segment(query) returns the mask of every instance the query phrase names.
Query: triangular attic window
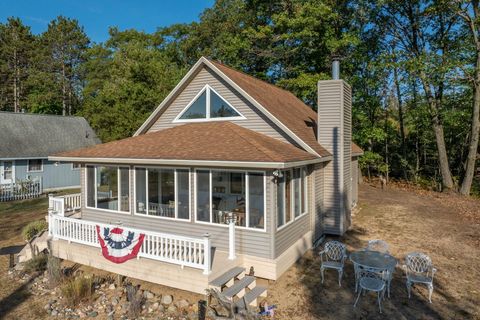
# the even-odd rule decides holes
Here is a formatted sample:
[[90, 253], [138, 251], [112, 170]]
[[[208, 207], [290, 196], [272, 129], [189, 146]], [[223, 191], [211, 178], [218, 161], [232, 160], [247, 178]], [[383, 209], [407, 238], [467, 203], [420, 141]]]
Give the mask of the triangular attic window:
[[210, 120], [245, 119], [236, 109], [216, 92], [210, 86], [206, 85], [178, 116], [174, 121], [193, 121]]

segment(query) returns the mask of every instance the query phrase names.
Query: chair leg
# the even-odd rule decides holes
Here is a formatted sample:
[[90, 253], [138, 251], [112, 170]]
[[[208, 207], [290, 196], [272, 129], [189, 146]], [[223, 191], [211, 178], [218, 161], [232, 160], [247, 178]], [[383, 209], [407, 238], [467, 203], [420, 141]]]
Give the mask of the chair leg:
[[338, 273], [339, 273], [339, 277], [338, 284], [339, 282], [339, 287], [341, 287], [341, 282], [343, 274], [343, 270], [339, 270]]
[[324, 269], [325, 268], [321, 267], [321, 271], [322, 285], [324, 282]]
[[381, 304], [381, 292], [383, 291], [378, 291], [377, 296], [378, 303], [379, 307], [379, 312], [382, 313]]
[[406, 283], [408, 295], [409, 300], [411, 297], [411, 284], [408, 280]]
[[388, 298], [390, 298], [390, 288], [391, 280], [388, 280], [387, 286], [388, 284], [387, 291], [388, 289], [387, 295], [388, 293]]
[[355, 308], [359, 300], [361, 294], [363, 290], [361, 287], [360, 289], [354, 304], [354, 308]]
[[429, 302], [432, 303], [431, 298], [433, 291], [433, 284], [428, 284], [429, 296]]

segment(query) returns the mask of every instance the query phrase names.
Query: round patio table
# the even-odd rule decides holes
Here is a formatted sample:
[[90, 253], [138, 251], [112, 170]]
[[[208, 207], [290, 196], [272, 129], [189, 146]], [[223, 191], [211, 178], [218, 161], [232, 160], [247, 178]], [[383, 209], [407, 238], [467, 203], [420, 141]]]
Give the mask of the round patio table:
[[389, 254], [383, 253], [376, 251], [371, 251], [365, 250], [363, 251], [358, 251], [351, 253], [350, 258], [351, 261], [363, 267], [372, 268], [380, 270], [393, 270], [397, 264], [397, 260]]
[[[363, 250], [351, 253], [350, 258], [351, 261], [362, 268], [372, 268], [377, 270], [380, 272], [385, 270], [388, 272], [387, 285], [388, 297], [390, 297], [390, 285], [395, 267], [396, 267], [397, 261], [394, 257], [389, 254], [376, 251]], [[355, 271], [356, 290], [357, 292], [357, 271]]]

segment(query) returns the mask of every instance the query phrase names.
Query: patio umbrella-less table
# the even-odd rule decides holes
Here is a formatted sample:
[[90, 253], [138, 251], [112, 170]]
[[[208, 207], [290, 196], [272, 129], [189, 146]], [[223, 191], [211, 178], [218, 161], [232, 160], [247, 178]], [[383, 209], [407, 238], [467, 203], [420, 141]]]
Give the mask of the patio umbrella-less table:
[[[390, 298], [390, 284], [393, 272], [396, 266], [397, 261], [394, 257], [389, 254], [383, 253], [376, 251], [362, 250], [364, 251], [357, 251], [350, 254], [350, 259], [354, 264], [356, 266], [355, 271], [357, 267], [362, 268], [375, 269], [379, 271], [379, 272], [386, 271], [388, 272], [387, 289], [388, 287], [388, 295]], [[357, 279], [357, 270], [355, 275], [356, 279], [356, 292], [357, 290], [357, 281], [360, 279]]]

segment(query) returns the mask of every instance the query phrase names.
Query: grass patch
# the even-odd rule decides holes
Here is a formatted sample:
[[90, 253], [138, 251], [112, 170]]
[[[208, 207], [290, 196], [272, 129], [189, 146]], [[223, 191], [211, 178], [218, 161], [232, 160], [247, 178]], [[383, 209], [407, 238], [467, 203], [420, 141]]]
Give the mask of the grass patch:
[[44, 271], [46, 269], [47, 265], [48, 256], [44, 254], [40, 254], [29, 260], [25, 262], [24, 271], [28, 273]]
[[39, 220], [28, 223], [22, 230], [22, 235], [24, 239], [24, 240], [29, 241], [35, 236], [41, 232], [48, 229], [48, 224], [45, 219], [41, 219], [43, 220]]
[[92, 300], [94, 293], [94, 280], [92, 276], [78, 276], [67, 281], [61, 288], [62, 293], [66, 300], [68, 304], [72, 306], [84, 301], [88, 301]]

